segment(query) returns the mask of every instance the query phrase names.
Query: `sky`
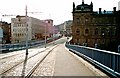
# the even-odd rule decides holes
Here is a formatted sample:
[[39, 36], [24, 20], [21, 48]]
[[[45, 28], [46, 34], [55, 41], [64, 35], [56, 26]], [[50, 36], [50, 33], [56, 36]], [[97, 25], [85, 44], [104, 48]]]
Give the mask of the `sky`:
[[[72, 6], [74, 1], [75, 5], [80, 5], [82, 2], [82, 0], [1, 0], [0, 3], [0, 19], [3, 21], [9, 22], [10, 23], [11, 22], [11, 18], [15, 18], [15, 16], [12, 16], [2, 17], [2, 15], [25, 15], [25, 7], [27, 4], [28, 12], [28, 16], [34, 17], [40, 19], [40, 20], [49, 19], [53, 19], [53, 24], [56, 25], [63, 23], [63, 22], [68, 20], [72, 20], [72, 11], [73, 7]], [[100, 7], [101, 8], [103, 9], [101, 10], [112, 11], [113, 9], [113, 7], [117, 7], [117, 11], [118, 9], [118, 3], [120, 0], [85, 0], [84, 1], [85, 4], [90, 4], [91, 2], [92, 1], [93, 3], [93, 9], [94, 11], [98, 11]], [[33, 14], [29, 13], [31, 12], [35, 12]]]

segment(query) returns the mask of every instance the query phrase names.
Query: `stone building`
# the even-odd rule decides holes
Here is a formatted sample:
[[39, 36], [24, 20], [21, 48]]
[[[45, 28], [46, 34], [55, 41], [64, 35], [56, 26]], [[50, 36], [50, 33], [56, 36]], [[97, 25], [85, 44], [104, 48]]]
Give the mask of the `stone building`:
[[119, 19], [120, 15], [120, 11], [116, 11], [116, 7], [113, 8], [113, 11], [106, 11], [105, 9], [103, 12], [101, 8], [99, 8], [99, 11], [93, 11], [93, 4], [91, 1], [90, 5], [84, 3], [84, 0], [83, 0], [81, 5], [77, 5], [76, 7], [74, 2], [73, 5], [73, 13], [72, 11], [73, 17], [72, 32], [73, 40], [72, 38], [71, 43], [79, 45], [89, 46], [90, 47], [94, 47], [98, 48], [103, 49], [114, 51], [117, 51], [118, 45], [120, 45], [120, 17]]

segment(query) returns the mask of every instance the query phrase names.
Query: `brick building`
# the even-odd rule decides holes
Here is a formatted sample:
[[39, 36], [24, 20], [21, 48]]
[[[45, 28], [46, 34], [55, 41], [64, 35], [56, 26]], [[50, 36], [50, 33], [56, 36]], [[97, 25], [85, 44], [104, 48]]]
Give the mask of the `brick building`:
[[5, 44], [11, 43], [11, 24], [3, 21], [0, 21], [0, 27], [3, 31], [3, 34], [2, 43]]
[[47, 20], [42, 20], [45, 21], [47, 23], [46, 30], [47, 28], [46, 33], [47, 37], [52, 37], [53, 35], [53, 30], [54, 32], [53, 27], [53, 20], [51, 19], [45, 19]]
[[103, 12], [101, 8], [99, 8], [99, 11], [93, 11], [93, 4], [91, 1], [90, 5], [84, 3], [84, 0], [83, 0], [81, 5], [77, 5], [76, 7], [74, 2], [73, 5], [73, 13], [72, 11], [73, 17], [72, 32], [73, 40], [72, 38], [71, 43], [79, 45], [83, 45], [91, 47], [95, 47], [97, 48], [109, 50], [113, 51], [117, 51], [118, 45], [120, 45], [120, 17], [119, 19], [120, 15], [120, 11], [116, 11], [116, 7], [113, 8], [113, 11], [106, 11], [105, 9]]

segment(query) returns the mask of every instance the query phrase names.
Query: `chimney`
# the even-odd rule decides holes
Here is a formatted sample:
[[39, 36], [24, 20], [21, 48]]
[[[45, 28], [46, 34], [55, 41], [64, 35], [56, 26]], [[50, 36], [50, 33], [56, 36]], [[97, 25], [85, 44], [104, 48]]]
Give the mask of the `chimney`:
[[101, 8], [99, 8], [99, 14], [101, 14]]
[[84, 4], [84, 0], [82, 0], [82, 4]]
[[104, 14], [106, 14], [106, 10], [104, 10]]
[[73, 13], [75, 10], [75, 3], [73, 1]]
[[113, 7], [113, 12], [116, 12], [116, 7]]

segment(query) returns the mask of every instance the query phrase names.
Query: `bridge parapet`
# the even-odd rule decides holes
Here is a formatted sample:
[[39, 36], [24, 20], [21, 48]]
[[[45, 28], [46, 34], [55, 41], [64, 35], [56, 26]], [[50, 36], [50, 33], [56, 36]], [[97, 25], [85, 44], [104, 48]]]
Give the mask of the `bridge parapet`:
[[111, 75], [116, 77], [120, 77], [120, 53], [118, 53], [107, 51], [94, 48], [87, 47], [83, 46], [75, 45], [65, 44], [66, 47], [70, 49], [69, 50], [82, 57], [90, 62], [95, 65], [106, 71], [107, 73], [111, 74]]

